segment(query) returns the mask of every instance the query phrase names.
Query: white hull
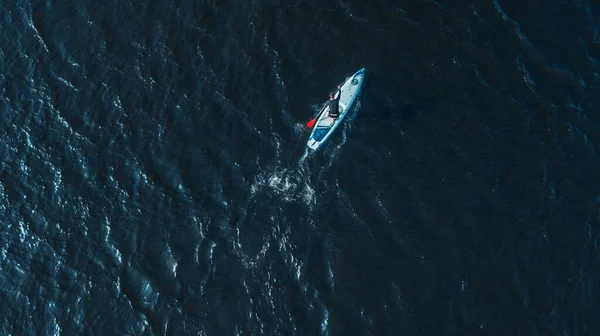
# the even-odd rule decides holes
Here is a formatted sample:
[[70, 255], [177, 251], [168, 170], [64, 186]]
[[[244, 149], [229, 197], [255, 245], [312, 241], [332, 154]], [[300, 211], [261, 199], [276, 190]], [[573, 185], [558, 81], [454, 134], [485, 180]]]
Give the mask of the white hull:
[[365, 69], [363, 68], [355, 73], [355, 74], [347, 78], [345, 82], [341, 85], [340, 92], [339, 104], [340, 114], [336, 121], [329, 117], [328, 105], [323, 107], [312, 131], [308, 141], [307, 146], [313, 150], [319, 148], [330, 136], [338, 126], [352, 107], [361, 89], [365, 73]]

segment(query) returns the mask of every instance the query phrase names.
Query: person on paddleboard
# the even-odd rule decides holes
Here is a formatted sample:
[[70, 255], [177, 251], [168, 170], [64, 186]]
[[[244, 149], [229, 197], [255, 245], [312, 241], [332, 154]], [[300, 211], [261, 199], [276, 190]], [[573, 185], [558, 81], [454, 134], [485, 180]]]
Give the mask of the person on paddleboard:
[[[329, 117], [335, 120], [339, 117], [339, 101], [340, 95], [338, 95], [338, 98], [334, 98], [335, 96], [335, 92], [331, 92], [329, 95], [328, 105], [329, 107]], [[338, 85], [338, 90], [340, 89], [340, 85]]]

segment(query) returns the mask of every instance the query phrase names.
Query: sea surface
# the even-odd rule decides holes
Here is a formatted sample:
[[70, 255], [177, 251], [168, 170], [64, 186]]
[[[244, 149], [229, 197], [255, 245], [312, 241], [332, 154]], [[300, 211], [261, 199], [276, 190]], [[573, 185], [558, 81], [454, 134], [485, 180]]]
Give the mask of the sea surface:
[[[589, 0], [399, 0], [373, 1], [351, 0], [170, 0], [108, 0], [46, 1], [6, 0], [0, 2], [0, 335], [600, 335], [600, 3]], [[305, 150], [310, 130], [304, 126], [338, 83], [364, 66], [368, 73], [358, 102], [324, 147], [312, 152]]]

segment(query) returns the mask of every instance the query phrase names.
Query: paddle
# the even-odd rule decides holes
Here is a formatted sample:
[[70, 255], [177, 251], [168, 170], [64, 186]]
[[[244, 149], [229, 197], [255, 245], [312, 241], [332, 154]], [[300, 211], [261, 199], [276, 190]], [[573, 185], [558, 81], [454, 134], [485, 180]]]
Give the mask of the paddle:
[[318, 116], [317, 116], [306, 123], [306, 125], [310, 130], [313, 127], [316, 122], [316, 121], [318, 118]]
[[[313, 128], [315, 124], [317, 119], [319, 118], [320, 114], [317, 115], [317, 116], [306, 123], [306, 125], [309, 129]], [[334, 94], [334, 95], [337, 99], [338, 92], [340, 92], [340, 85], [338, 85], [338, 88]]]

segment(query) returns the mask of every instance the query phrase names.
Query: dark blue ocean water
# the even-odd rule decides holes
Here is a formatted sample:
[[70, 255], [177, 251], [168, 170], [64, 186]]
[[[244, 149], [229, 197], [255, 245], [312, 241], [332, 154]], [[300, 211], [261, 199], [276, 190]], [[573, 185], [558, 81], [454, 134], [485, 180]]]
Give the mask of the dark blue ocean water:
[[[600, 5], [590, 0], [537, 1], [531, 0], [273, 1], [119, 1], [115, 0], [41, 1], [0, 1], [0, 335], [600, 335], [600, 111]], [[310, 131], [303, 127], [337, 83], [364, 66], [368, 77], [354, 110], [324, 148], [309, 154], [304, 148]]]

